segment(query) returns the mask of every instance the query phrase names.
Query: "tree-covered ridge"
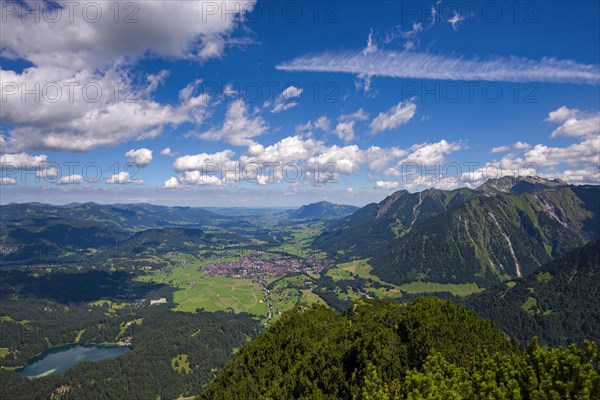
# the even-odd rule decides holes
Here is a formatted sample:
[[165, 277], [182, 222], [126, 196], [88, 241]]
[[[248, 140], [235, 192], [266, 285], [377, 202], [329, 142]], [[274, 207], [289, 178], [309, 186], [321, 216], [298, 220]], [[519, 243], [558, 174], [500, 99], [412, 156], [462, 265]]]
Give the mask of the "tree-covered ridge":
[[[217, 214], [201, 208], [189, 207], [170, 207], [146, 204], [121, 204], [107, 205], [90, 203], [59, 206], [36, 203], [11, 204], [0, 206], [0, 258], [3, 266], [42, 264], [102, 263], [112, 258], [160, 252], [190, 250], [209, 242], [222, 242], [250, 243], [253, 239], [264, 240], [270, 237], [270, 230], [239, 217]], [[159, 248], [147, 250], [157, 243]]]
[[351, 305], [342, 316], [324, 307], [301, 305], [287, 313], [267, 331], [243, 348], [199, 397], [199, 399], [429, 399], [572, 399], [592, 399], [600, 390], [597, 346], [586, 341], [584, 350], [573, 347], [543, 351], [535, 340], [527, 350], [521, 350], [494, 326], [463, 307], [440, 299], [426, 298], [404, 305], [372, 300], [362, 300]]
[[480, 190], [461, 189], [453, 191], [429, 190], [412, 194], [405, 191], [396, 192], [377, 205], [368, 205], [330, 228], [314, 241], [316, 246], [342, 258], [370, 258], [374, 274], [391, 283], [402, 284], [417, 281], [445, 283], [476, 283], [480, 286], [490, 287], [499, 281], [527, 275], [544, 263], [600, 236], [600, 186], [571, 186], [544, 180], [512, 179], [487, 182]]
[[600, 340], [600, 239], [583, 247], [572, 251], [561, 257], [549, 262], [524, 279], [501, 284], [482, 293], [472, 296], [466, 300], [466, 305], [474, 310], [480, 315], [491, 320], [505, 331], [523, 341], [527, 341], [534, 336], [538, 336], [543, 344], [554, 345], [565, 345], [573, 342], [581, 343], [586, 339]]
[[91, 202], [89, 203], [72, 203], [63, 206], [38, 203], [14, 203], [3, 205], [0, 211], [0, 217], [5, 224], [9, 224], [14, 221], [18, 222], [24, 220], [41, 221], [46, 224], [52, 220], [61, 220], [70, 223], [74, 221], [85, 221], [89, 223], [96, 223], [101, 222], [106, 226], [114, 230], [131, 231], [139, 231], [151, 228], [173, 226], [182, 226], [195, 227], [225, 218], [202, 208], [188, 207], [171, 207], [140, 203], [136, 204], [100, 204]]

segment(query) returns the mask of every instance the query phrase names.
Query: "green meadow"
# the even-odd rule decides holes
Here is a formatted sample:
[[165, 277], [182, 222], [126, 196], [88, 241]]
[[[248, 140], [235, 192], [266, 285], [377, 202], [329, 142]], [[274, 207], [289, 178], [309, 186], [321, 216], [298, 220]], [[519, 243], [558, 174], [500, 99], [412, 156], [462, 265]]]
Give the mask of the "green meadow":
[[230, 310], [236, 313], [245, 312], [260, 316], [267, 316], [268, 309], [264, 299], [263, 287], [251, 280], [208, 276], [198, 269], [198, 264], [194, 263], [186, 266], [174, 267], [168, 275], [165, 271], [156, 271], [140, 278], [141, 280], [167, 284], [175, 289], [174, 298], [176, 304], [175, 311], [195, 312], [199, 307], [208, 311]]
[[448, 292], [454, 295], [463, 297], [472, 294], [481, 292], [484, 289], [478, 287], [475, 283], [451, 284], [416, 281], [401, 285], [395, 285], [384, 282], [378, 277], [371, 273], [372, 268], [366, 259], [339, 264], [336, 268], [329, 269], [327, 273], [334, 281], [338, 281], [348, 279], [353, 279], [353, 274], [364, 279], [385, 283], [393, 287], [392, 289], [374, 288], [371, 291], [375, 293], [377, 297], [381, 298], [390, 297], [401, 297], [401, 291], [412, 294]]

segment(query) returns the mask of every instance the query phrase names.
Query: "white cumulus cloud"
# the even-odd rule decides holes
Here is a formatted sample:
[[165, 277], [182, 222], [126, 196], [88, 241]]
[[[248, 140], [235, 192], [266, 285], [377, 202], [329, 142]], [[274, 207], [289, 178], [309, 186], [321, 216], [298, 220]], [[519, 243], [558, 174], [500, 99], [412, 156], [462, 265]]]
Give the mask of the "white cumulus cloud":
[[578, 143], [565, 147], [554, 147], [543, 144], [538, 144], [525, 153], [525, 159], [529, 162], [534, 163], [542, 167], [551, 166], [555, 166], [563, 163], [569, 165], [581, 165], [596, 166], [600, 165], [600, 136], [594, 138], [590, 138]]
[[564, 105], [559, 108], [549, 113], [546, 121], [559, 123], [567, 120], [576, 116], [580, 111], [576, 109], [570, 109]]
[[513, 147], [518, 150], [521, 150], [528, 149], [532, 146], [530, 144], [525, 142], [519, 141], [517, 141], [517, 142], [513, 144]]
[[84, 178], [82, 175], [78, 174], [71, 174], [73, 175], [64, 176], [57, 180], [55, 184], [63, 185], [76, 184], [80, 184], [84, 182]]
[[0, 168], [4, 170], [12, 169], [19, 170], [36, 170], [41, 168], [47, 164], [47, 156], [42, 154], [40, 155], [32, 155], [22, 152], [20, 153], [10, 154], [6, 154], [0, 155]]
[[363, 160], [363, 153], [357, 145], [353, 145], [341, 147], [334, 145], [321, 153], [313, 157], [309, 160], [309, 164], [317, 164], [324, 168], [329, 164], [335, 165], [336, 171], [342, 174], [349, 174], [357, 172]]
[[509, 146], [505, 146], [507, 145], [503, 146], [494, 147], [489, 151], [492, 153], [497, 153], [506, 152], [510, 150], [512, 148]]
[[235, 153], [230, 149], [211, 154], [206, 153], [202, 153], [194, 155], [187, 155], [179, 157], [173, 162], [173, 167], [176, 172], [180, 172], [198, 170], [215, 169], [219, 169], [223, 163], [229, 162]]
[[215, 186], [221, 186], [225, 184], [225, 181], [217, 176], [211, 174], [207, 174], [197, 170], [193, 171], [187, 171], [183, 173], [180, 179], [181, 182], [190, 185]]
[[[102, 147], [110, 147], [129, 140], [138, 140], [159, 136], [165, 126], [177, 126], [185, 122], [201, 122], [205, 115], [209, 104], [209, 97], [204, 94], [180, 98], [180, 102], [174, 105], [158, 103], [151, 98], [154, 83], [141, 84], [136, 93], [128, 87], [131, 79], [126, 72], [115, 67], [109, 70], [100, 71], [89, 69], [74, 71], [69, 69], [42, 66], [29, 68], [20, 73], [7, 70], [1, 70], [2, 86], [8, 89], [0, 111], [0, 118], [6, 123], [14, 126], [7, 134], [3, 144], [11, 153], [27, 150], [46, 150], [83, 152]], [[24, 88], [38, 92], [38, 99], [31, 95], [23, 99]]]
[[564, 106], [550, 113], [547, 119], [548, 122], [562, 123], [559, 127], [552, 132], [552, 137], [573, 137], [591, 135], [596, 135], [600, 134], [600, 113], [592, 114], [582, 112], [576, 109], [569, 109]]
[[451, 143], [443, 139], [435, 143], [427, 143], [414, 145], [410, 148], [411, 152], [400, 162], [405, 163], [415, 163], [421, 165], [428, 165], [432, 166], [434, 164], [443, 162], [446, 154], [449, 154], [460, 150], [462, 145], [455, 143]]
[[0, 184], [5, 185], [9, 185], [16, 184], [16, 180], [14, 178], [10, 177], [1, 177], [0, 180]]
[[550, 179], [554, 179], [558, 178], [568, 182], [572, 184], [587, 184], [600, 185], [600, 167], [596, 167], [590, 167], [579, 169], [568, 169], [561, 172], [555, 172], [545, 173], [544, 176]]
[[395, 181], [377, 181], [375, 185], [376, 190], [377, 189], [394, 190], [398, 188], [399, 187], [399, 183]]
[[176, 188], [180, 186], [178, 179], [175, 177], [170, 177], [169, 179], [165, 181], [163, 188], [168, 189], [172, 189]]
[[141, 148], [136, 150], [132, 149], [125, 153], [125, 155], [130, 161], [136, 165], [141, 168], [145, 167], [150, 164], [153, 158], [153, 151], [149, 149], [145, 148]]
[[353, 141], [355, 137], [355, 125], [356, 121], [348, 121], [344, 122], [339, 122], [336, 126], [334, 131], [338, 138], [346, 143]]
[[111, 184], [142, 184], [145, 182], [142, 180], [136, 179], [132, 179], [132, 178], [129, 172], [123, 171], [116, 174], [115, 174], [110, 177], [106, 180], [106, 183]]
[[[83, 152], [100, 147], [110, 147], [123, 142], [155, 137], [167, 126], [177, 126], [185, 122], [201, 123], [209, 99], [206, 95], [182, 97], [179, 104], [165, 104], [153, 100], [152, 95], [159, 85], [168, 78], [168, 70], [137, 79], [140, 75], [132, 72], [135, 64], [146, 56], [190, 60], [200, 62], [222, 56], [226, 47], [240, 39], [232, 37], [245, 16], [255, 5], [255, 0], [224, 2], [214, 1], [117, 3], [89, 1], [75, 2], [59, 0], [53, 2], [58, 17], [54, 20], [21, 15], [25, 5], [47, 7], [45, 2], [19, 2], [3, 5], [2, 35], [0, 39], [0, 56], [10, 59], [24, 59], [34, 64], [20, 72], [3, 68], [0, 73], [5, 98], [0, 109], [0, 118], [12, 127], [3, 140], [3, 145], [11, 152], [30, 150], [47, 150]], [[26, 90], [35, 92], [22, 101]], [[120, 19], [115, 21], [116, 8]]]
[[211, 141], [226, 141], [235, 146], [249, 146], [255, 143], [253, 138], [262, 134], [267, 130], [268, 126], [264, 120], [259, 116], [253, 117], [248, 115], [248, 110], [245, 102], [241, 100], [233, 101], [229, 106], [223, 124], [220, 128], [209, 130], [198, 135], [201, 139]]
[[21, 12], [26, 9], [15, 3], [13, 9], [3, 9], [2, 57], [24, 58], [37, 65], [50, 65], [63, 67], [104, 66], [109, 60], [141, 57], [148, 53], [162, 57], [200, 61], [221, 56], [229, 38], [245, 14], [253, 10], [255, 0], [235, 1], [225, 3], [209, 1], [128, 3], [119, 5], [119, 18], [115, 21], [115, 4], [108, 2], [85, 1], [75, 2], [56, 0], [60, 17], [53, 20], [46, 18], [36, 18], [32, 15], [22, 19]]

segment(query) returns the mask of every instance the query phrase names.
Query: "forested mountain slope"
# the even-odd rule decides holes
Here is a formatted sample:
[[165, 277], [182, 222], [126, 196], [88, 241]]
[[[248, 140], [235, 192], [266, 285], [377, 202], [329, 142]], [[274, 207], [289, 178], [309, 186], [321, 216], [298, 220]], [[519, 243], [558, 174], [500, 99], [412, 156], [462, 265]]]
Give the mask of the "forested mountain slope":
[[482, 193], [466, 188], [450, 191], [445, 191], [434, 189], [429, 189], [419, 193], [410, 193], [404, 190], [393, 193], [378, 204], [372, 203], [360, 209], [338, 222], [331, 224], [328, 231], [321, 235], [315, 242], [316, 246], [332, 253], [338, 253], [345, 256], [371, 257], [387, 247], [391, 240], [402, 236], [416, 226], [434, 216], [438, 215], [470, 198], [480, 195]]
[[563, 345], [575, 342], [581, 344], [585, 338], [600, 341], [600, 241], [597, 240], [583, 247], [572, 251], [557, 259], [545, 264], [532, 274], [523, 279], [500, 284], [479, 294], [473, 295], [466, 299], [465, 303], [480, 315], [496, 323], [500, 328], [525, 342], [536, 334], [542, 343], [550, 345]]
[[600, 236], [600, 186], [571, 186], [538, 178], [502, 179], [489, 181], [477, 190], [462, 189], [448, 192], [431, 190], [413, 194], [404, 191], [396, 192], [377, 205], [368, 205], [335, 225], [315, 240], [315, 246], [346, 258], [370, 258], [374, 274], [391, 283], [401, 284], [419, 280], [443, 283], [460, 283], [473, 282], [489, 287], [501, 280], [525, 276], [544, 263]]
[[544, 351], [534, 343], [523, 353], [497, 328], [464, 308], [442, 300], [426, 298], [404, 305], [362, 300], [353, 304], [342, 316], [322, 306], [300, 305], [287, 313], [267, 331], [241, 349], [198, 399], [491, 399], [526, 399], [569, 398], [592, 399], [600, 390], [597, 347], [587, 342], [586, 352], [575, 348]]

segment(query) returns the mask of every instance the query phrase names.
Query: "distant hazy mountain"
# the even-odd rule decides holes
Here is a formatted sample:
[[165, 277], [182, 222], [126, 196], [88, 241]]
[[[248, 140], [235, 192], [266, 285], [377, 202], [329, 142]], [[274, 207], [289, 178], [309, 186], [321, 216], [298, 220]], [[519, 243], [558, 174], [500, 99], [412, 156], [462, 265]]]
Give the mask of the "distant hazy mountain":
[[121, 204], [107, 205], [90, 202], [82, 204], [76, 203], [60, 206], [36, 203], [25, 203], [19, 204], [13, 203], [0, 207], [0, 217], [2, 221], [15, 221], [29, 219], [39, 220], [54, 218], [83, 221], [100, 222], [115, 229], [127, 231], [136, 231], [164, 226], [197, 226], [223, 217], [201, 208], [189, 207], [171, 207], [147, 204]]
[[295, 210], [290, 210], [283, 213], [287, 218], [294, 219], [334, 219], [341, 218], [354, 212], [359, 208], [357, 206], [334, 204], [323, 200], [322, 202], [314, 203], [302, 206]]
[[419, 280], [447, 283], [475, 282], [487, 287], [501, 280], [527, 275], [544, 263], [600, 236], [600, 186], [575, 186], [539, 178], [504, 178], [487, 182], [476, 190], [464, 189], [450, 191], [428, 190], [418, 193], [396, 192], [377, 204], [370, 204], [331, 226], [329, 230], [315, 240], [315, 246], [346, 258], [371, 258], [374, 273], [388, 281], [399, 284]]
[[534, 335], [539, 337], [541, 342], [548, 345], [563, 345], [575, 342], [581, 343], [585, 339], [600, 340], [600, 241], [594, 241], [542, 266], [532, 274], [523, 279], [500, 284], [479, 294], [471, 296], [465, 300], [466, 305], [492, 321], [508, 333], [524, 341], [528, 341]]
[[198, 228], [218, 221], [222, 225], [233, 224], [224, 216], [219, 216], [209, 211], [200, 208], [159, 206], [147, 204], [128, 204], [106, 205], [91, 203], [80, 204], [74, 203], [63, 206], [59, 206], [36, 203], [13, 204], [0, 206], [0, 260], [5, 264], [19, 264], [71, 262], [84, 255], [86, 249], [103, 249], [116, 246], [137, 232], [150, 229], [173, 227]]

